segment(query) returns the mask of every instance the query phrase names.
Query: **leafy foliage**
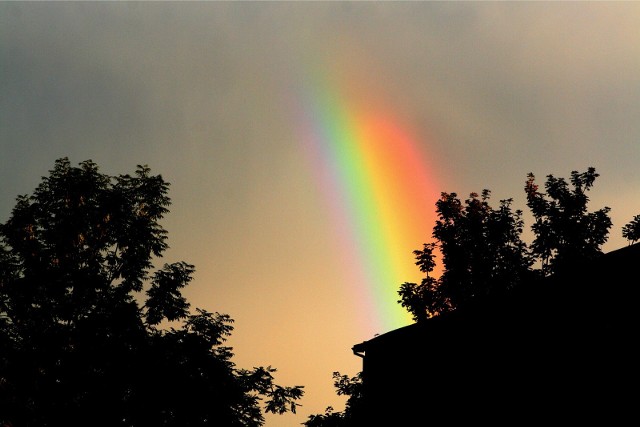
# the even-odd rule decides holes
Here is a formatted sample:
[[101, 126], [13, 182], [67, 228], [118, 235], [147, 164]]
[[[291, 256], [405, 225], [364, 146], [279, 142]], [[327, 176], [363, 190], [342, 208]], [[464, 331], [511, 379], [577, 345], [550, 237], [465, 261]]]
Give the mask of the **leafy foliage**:
[[[134, 175], [109, 176], [100, 173], [96, 164], [88, 159], [74, 168], [66, 157], [56, 161], [54, 167], [30, 196], [19, 196], [8, 221], [0, 226], [0, 423], [22, 426], [98, 425], [121, 426], [198, 426], [202, 425], [259, 426], [264, 423], [263, 411], [277, 413], [294, 412], [303, 393], [302, 386], [282, 387], [274, 383], [274, 368], [236, 369], [231, 348], [224, 345], [233, 328], [233, 320], [227, 315], [196, 309], [193, 314], [181, 291], [192, 279], [195, 267], [185, 262], [169, 263], [151, 274], [153, 263], [167, 248], [167, 232], [159, 223], [169, 208], [168, 185], [160, 175], [152, 175], [148, 166], [138, 166]], [[165, 322], [176, 322], [177, 328], [162, 329], [157, 326]]]
[[[427, 275], [420, 284], [404, 283], [399, 290], [399, 303], [411, 313], [415, 321], [421, 321], [461, 306], [476, 298], [503, 292], [514, 287], [526, 276], [533, 261], [521, 239], [523, 228], [522, 211], [511, 209], [512, 199], [501, 200], [497, 209], [490, 207], [490, 190], [484, 190], [481, 196], [473, 192], [463, 203], [455, 193], [442, 193], [436, 204], [437, 219], [432, 235], [437, 242], [424, 244], [423, 249], [414, 251], [417, 266]], [[434, 278], [430, 274], [436, 267], [436, 250], [441, 251], [444, 270], [440, 278]]]
[[343, 395], [348, 396], [344, 411], [334, 412], [334, 408], [330, 406], [326, 408], [325, 413], [321, 414], [310, 415], [307, 421], [303, 425], [307, 427], [344, 427], [357, 426], [356, 421], [357, 417], [360, 413], [363, 400], [362, 392], [363, 390], [362, 371], [352, 378], [334, 371], [333, 375], [334, 385], [338, 395]]
[[635, 215], [633, 219], [627, 224], [623, 226], [622, 231], [622, 236], [627, 239], [630, 243], [634, 243], [640, 240], [640, 215]]
[[430, 274], [436, 266], [435, 257], [436, 243], [425, 243], [422, 250], [416, 250], [413, 252], [416, 258], [416, 263], [422, 272], [426, 274], [419, 285], [418, 284], [406, 282], [401, 285], [399, 292], [401, 298], [398, 302], [412, 314], [414, 321], [423, 321], [439, 313], [450, 309], [450, 300], [441, 290], [439, 280]]
[[[437, 217], [432, 236], [436, 242], [424, 244], [423, 249], [414, 251], [417, 266], [427, 275], [419, 284], [407, 283], [401, 284], [399, 303], [411, 313], [414, 320], [420, 322], [437, 315], [460, 307], [479, 298], [494, 296], [514, 288], [534, 277], [545, 276], [560, 272], [576, 262], [593, 259], [601, 254], [601, 247], [606, 241], [612, 223], [608, 215], [610, 208], [605, 207], [593, 212], [586, 210], [589, 199], [586, 193], [591, 189], [598, 175], [592, 167], [585, 172], [572, 171], [570, 182], [549, 174], [545, 183], [545, 192], [540, 192], [533, 173], [528, 173], [525, 188], [527, 202], [535, 221], [531, 228], [536, 238], [528, 246], [521, 238], [524, 227], [521, 211], [511, 209], [512, 199], [501, 200], [496, 210], [489, 205], [490, 191], [485, 189], [480, 196], [473, 192], [463, 203], [455, 193], [442, 193], [436, 204]], [[638, 238], [640, 216], [623, 228], [623, 235], [629, 239]], [[439, 279], [429, 275], [434, 270], [436, 253], [439, 249], [444, 267]], [[537, 263], [542, 267], [538, 271], [532, 267]]]
[[592, 259], [601, 254], [601, 246], [606, 243], [612, 222], [608, 215], [610, 208], [605, 207], [593, 212], [588, 212], [587, 207], [589, 200], [587, 193], [593, 186], [595, 180], [599, 175], [592, 166], [585, 172], [571, 171], [571, 189], [565, 179], [547, 175], [545, 186], [546, 193], [541, 193], [532, 173], [528, 174], [525, 188], [527, 203], [535, 219], [532, 229], [536, 236], [531, 246], [532, 253], [541, 260], [543, 274], [548, 275], [564, 269], [578, 261]]

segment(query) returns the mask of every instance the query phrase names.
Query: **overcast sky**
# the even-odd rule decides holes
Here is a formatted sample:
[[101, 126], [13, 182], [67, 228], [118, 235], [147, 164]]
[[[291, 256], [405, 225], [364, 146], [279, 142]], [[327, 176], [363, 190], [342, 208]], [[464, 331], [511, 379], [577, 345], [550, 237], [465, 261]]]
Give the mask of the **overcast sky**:
[[184, 260], [196, 265], [196, 277], [185, 293], [193, 306], [228, 314], [237, 321], [231, 341], [239, 368], [273, 364], [278, 383], [306, 385], [300, 414], [268, 418], [267, 427], [295, 427], [330, 404], [342, 411], [344, 399], [335, 395], [331, 377], [333, 370], [354, 376], [361, 368], [361, 359], [351, 354], [351, 346], [384, 331], [364, 313], [347, 275], [328, 208], [308, 158], [298, 110], [305, 107], [304, 89], [313, 74], [348, 82], [342, 96], [360, 105], [374, 99], [413, 135], [438, 191], [457, 192], [461, 197], [488, 188], [494, 201], [512, 196], [516, 207], [526, 210], [523, 187], [529, 171], [542, 183], [549, 173], [561, 178], [593, 166], [600, 175], [590, 195], [590, 210], [610, 206], [613, 225], [605, 252], [626, 245], [620, 230], [640, 209], [640, 2], [242, 2], [0, 2], [0, 222], [7, 220], [17, 195], [31, 192], [60, 156], [75, 164], [90, 158], [108, 175], [132, 173], [137, 164], [146, 164], [170, 182], [173, 205], [163, 224], [170, 234], [166, 262]]

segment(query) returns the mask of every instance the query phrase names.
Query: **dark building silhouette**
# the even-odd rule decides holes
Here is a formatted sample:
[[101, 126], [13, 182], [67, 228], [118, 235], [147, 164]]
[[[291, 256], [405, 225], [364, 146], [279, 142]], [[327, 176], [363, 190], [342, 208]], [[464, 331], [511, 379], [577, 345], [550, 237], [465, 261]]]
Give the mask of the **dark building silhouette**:
[[478, 422], [512, 426], [531, 425], [637, 425], [640, 417], [640, 387], [638, 372], [639, 357], [638, 298], [640, 279], [640, 243], [606, 253], [596, 260], [576, 266], [566, 273], [522, 286], [504, 298], [482, 301], [459, 310], [389, 332], [353, 346], [353, 352], [363, 358], [363, 403], [357, 417], [358, 425], [422, 426], [439, 425], [473, 425]]

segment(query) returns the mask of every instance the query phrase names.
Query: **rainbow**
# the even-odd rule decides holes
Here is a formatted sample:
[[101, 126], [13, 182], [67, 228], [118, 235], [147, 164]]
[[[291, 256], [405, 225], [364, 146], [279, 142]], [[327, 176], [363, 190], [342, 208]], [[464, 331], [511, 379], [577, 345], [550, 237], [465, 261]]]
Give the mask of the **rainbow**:
[[412, 323], [411, 316], [398, 302], [398, 289], [403, 282], [419, 282], [423, 276], [416, 265], [412, 251], [421, 248], [424, 242], [430, 241], [435, 218], [435, 205], [439, 192], [427, 159], [414, 135], [390, 111], [386, 103], [372, 101], [370, 94], [362, 98], [348, 95], [348, 83], [317, 76], [303, 85], [302, 100], [298, 106], [305, 150], [314, 168], [335, 228], [339, 252], [351, 269], [348, 287], [353, 285], [361, 322], [367, 329], [382, 333]]

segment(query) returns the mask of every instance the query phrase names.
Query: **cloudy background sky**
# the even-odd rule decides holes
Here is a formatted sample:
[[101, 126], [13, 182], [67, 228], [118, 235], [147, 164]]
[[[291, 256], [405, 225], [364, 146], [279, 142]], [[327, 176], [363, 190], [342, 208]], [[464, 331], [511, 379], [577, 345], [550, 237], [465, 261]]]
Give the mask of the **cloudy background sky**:
[[304, 102], [295, 97], [308, 74], [349, 77], [360, 88], [349, 96], [374, 97], [409, 129], [419, 143], [438, 191], [456, 192], [465, 198], [471, 191], [493, 190], [492, 200], [513, 197], [516, 206], [525, 210], [523, 187], [527, 172], [533, 172], [541, 183], [548, 173], [560, 178], [593, 165], [600, 175], [591, 194], [591, 210], [609, 205], [614, 225], [604, 251], [626, 246], [620, 230], [640, 209], [640, 2], [260, 2], [1, 2], [0, 12], [0, 221], [7, 220], [17, 195], [30, 193], [58, 158], [66, 156], [75, 164], [91, 158], [109, 175], [133, 172], [137, 164], [147, 164], [171, 183], [172, 210], [163, 223], [170, 233], [166, 262], [184, 260], [196, 265], [196, 277], [185, 293], [194, 306], [229, 314], [237, 321], [231, 341], [239, 368], [270, 364], [278, 369], [276, 380], [284, 385], [305, 384], [306, 394], [298, 415], [268, 416], [267, 426], [296, 426], [329, 405], [341, 411], [345, 400], [335, 395], [331, 372], [356, 375], [362, 361], [351, 353], [351, 346], [385, 331], [367, 316], [351, 288], [366, 285], [350, 283], [327, 208], [305, 151], [295, 106]]

